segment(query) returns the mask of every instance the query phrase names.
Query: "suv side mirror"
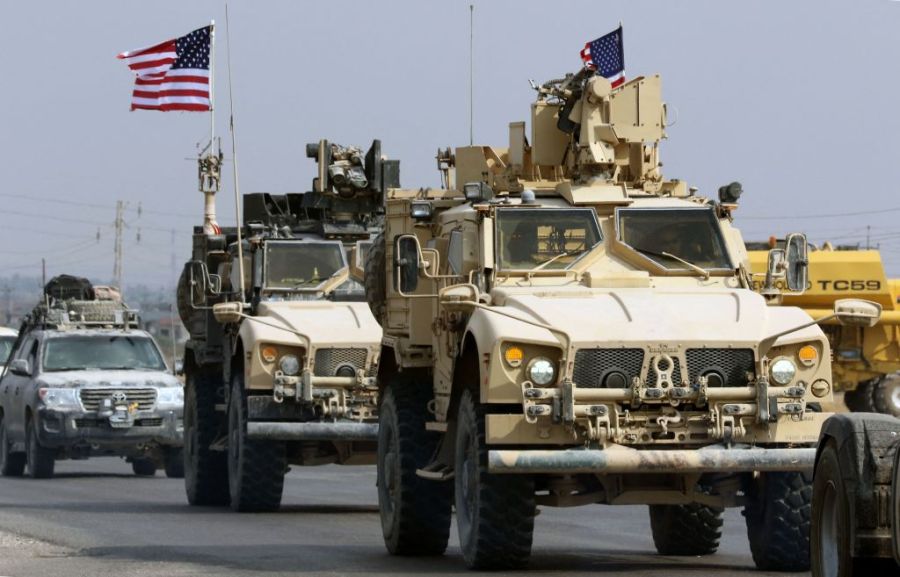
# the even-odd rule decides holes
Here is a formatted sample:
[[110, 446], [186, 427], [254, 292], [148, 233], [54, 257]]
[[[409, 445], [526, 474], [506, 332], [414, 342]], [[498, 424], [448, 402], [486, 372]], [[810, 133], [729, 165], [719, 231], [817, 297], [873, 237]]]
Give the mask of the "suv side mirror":
[[785, 268], [786, 282], [787, 286], [790, 291], [799, 292], [806, 290], [808, 281], [808, 247], [806, 235], [794, 233], [787, 236], [785, 244], [786, 270]]
[[30, 364], [27, 359], [16, 359], [11, 362], [10, 367], [10, 371], [14, 374], [21, 376], [31, 376], [32, 374]]
[[869, 328], [875, 326], [878, 322], [881, 316], [882, 308], [880, 304], [870, 301], [858, 299], [840, 299], [835, 302], [834, 307], [834, 314], [837, 320], [840, 324], [845, 326]]
[[394, 245], [394, 283], [401, 294], [414, 292], [418, 285], [419, 271], [421, 260], [421, 254], [418, 239], [413, 235], [400, 235], [395, 238]]

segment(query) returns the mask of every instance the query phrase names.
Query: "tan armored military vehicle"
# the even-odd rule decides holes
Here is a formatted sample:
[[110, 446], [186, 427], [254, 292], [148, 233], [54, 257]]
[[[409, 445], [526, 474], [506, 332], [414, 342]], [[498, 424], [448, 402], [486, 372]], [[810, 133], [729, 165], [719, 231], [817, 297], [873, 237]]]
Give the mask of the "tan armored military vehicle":
[[[449, 186], [442, 190], [388, 190], [384, 238], [375, 242], [367, 266], [367, 294], [385, 332], [379, 383], [383, 387], [378, 448], [378, 492], [385, 543], [393, 554], [440, 554], [446, 549], [454, 494], [461, 549], [470, 568], [507, 568], [525, 565], [530, 555], [536, 507], [590, 504], [648, 504], [654, 541], [660, 553], [672, 555], [703, 555], [717, 551], [724, 507], [744, 506], [753, 559], [764, 570], [801, 570], [808, 567], [811, 473], [819, 429], [832, 403], [830, 349], [824, 334], [800, 308], [767, 306], [766, 298], [750, 289], [751, 275], [741, 235], [731, 222], [740, 186], [722, 187], [719, 202], [696, 196], [684, 181], [662, 179], [657, 145], [665, 137], [666, 119], [659, 76], [637, 78], [613, 90], [608, 81], [586, 70], [539, 86], [528, 140], [523, 122], [510, 124], [510, 148], [472, 146], [438, 153]], [[793, 234], [770, 258], [767, 287], [785, 282], [796, 291], [805, 286], [805, 237]], [[856, 300], [837, 305], [837, 317], [851, 322], [876, 313]]]
[[[398, 186], [399, 162], [382, 159], [378, 140], [365, 155], [360, 149], [323, 142], [307, 146], [307, 155], [318, 160], [318, 175], [308, 193], [278, 195], [259, 193], [245, 195], [241, 228], [217, 226], [207, 203], [207, 222], [194, 230], [192, 260], [186, 264], [179, 285], [179, 313], [190, 334], [185, 357], [185, 483], [189, 502], [194, 505], [229, 504], [237, 511], [271, 510], [279, 507], [287, 465], [354, 464], [374, 462], [377, 427], [377, 389], [375, 381], [382, 331], [366, 305], [360, 264], [372, 237], [381, 228], [384, 186]], [[201, 164], [202, 182], [217, 182], [217, 159]]]

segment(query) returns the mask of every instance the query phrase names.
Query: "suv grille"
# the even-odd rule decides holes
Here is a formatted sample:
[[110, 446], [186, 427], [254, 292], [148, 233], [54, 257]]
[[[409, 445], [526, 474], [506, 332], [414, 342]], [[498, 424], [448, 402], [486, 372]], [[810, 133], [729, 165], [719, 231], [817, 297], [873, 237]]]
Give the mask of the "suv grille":
[[357, 369], [365, 368], [368, 350], [364, 348], [324, 348], [316, 350], [314, 372], [315, 376], [334, 376], [338, 367], [345, 364], [350, 365]]
[[754, 357], [752, 349], [701, 348], [703, 349], [687, 349], [686, 354], [690, 383], [696, 383], [700, 376], [712, 371], [718, 373], [724, 380], [724, 386], [746, 386], [749, 382], [747, 373], [755, 374]]
[[117, 394], [121, 394], [125, 396], [124, 402], [129, 403], [138, 402], [138, 410], [144, 411], [153, 409], [156, 399], [156, 390], [152, 388], [126, 389], [105, 388], [86, 388], [79, 391], [81, 402], [85, 410], [91, 412], [97, 411], [103, 399], [110, 398]]
[[626, 386], [630, 386], [633, 377], [640, 376], [644, 358], [644, 351], [639, 348], [633, 348], [621, 349], [581, 349], [576, 352], [573, 376], [575, 384], [580, 387], [589, 388], [604, 388], [603, 379], [612, 372], [619, 372], [625, 375], [626, 381]]

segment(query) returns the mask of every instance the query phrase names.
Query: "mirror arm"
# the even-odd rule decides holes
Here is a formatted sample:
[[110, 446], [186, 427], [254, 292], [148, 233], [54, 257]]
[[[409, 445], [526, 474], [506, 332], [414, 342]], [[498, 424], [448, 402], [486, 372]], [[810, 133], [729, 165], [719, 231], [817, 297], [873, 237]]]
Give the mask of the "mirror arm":
[[759, 349], [760, 357], [767, 355], [769, 351], [777, 340], [778, 338], [809, 327], [817, 324], [821, 322], [827, 321], [837, 317], [837, 313], [834, 313], [825, 317], [811, 321], [787, 330], [772, 335], [760, 341]]

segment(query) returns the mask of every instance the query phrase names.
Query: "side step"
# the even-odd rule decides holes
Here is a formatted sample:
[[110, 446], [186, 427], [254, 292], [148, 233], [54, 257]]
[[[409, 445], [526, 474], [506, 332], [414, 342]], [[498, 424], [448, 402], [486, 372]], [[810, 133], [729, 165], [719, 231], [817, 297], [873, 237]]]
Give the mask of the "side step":
[[283, 441], [377, 441], [378, 433], [378, 423], [341, 422], [331, 423], [309, 422], [304, 423], [266, 422], [249, 422], [247, 426], [247, 435], [249, 439]]

